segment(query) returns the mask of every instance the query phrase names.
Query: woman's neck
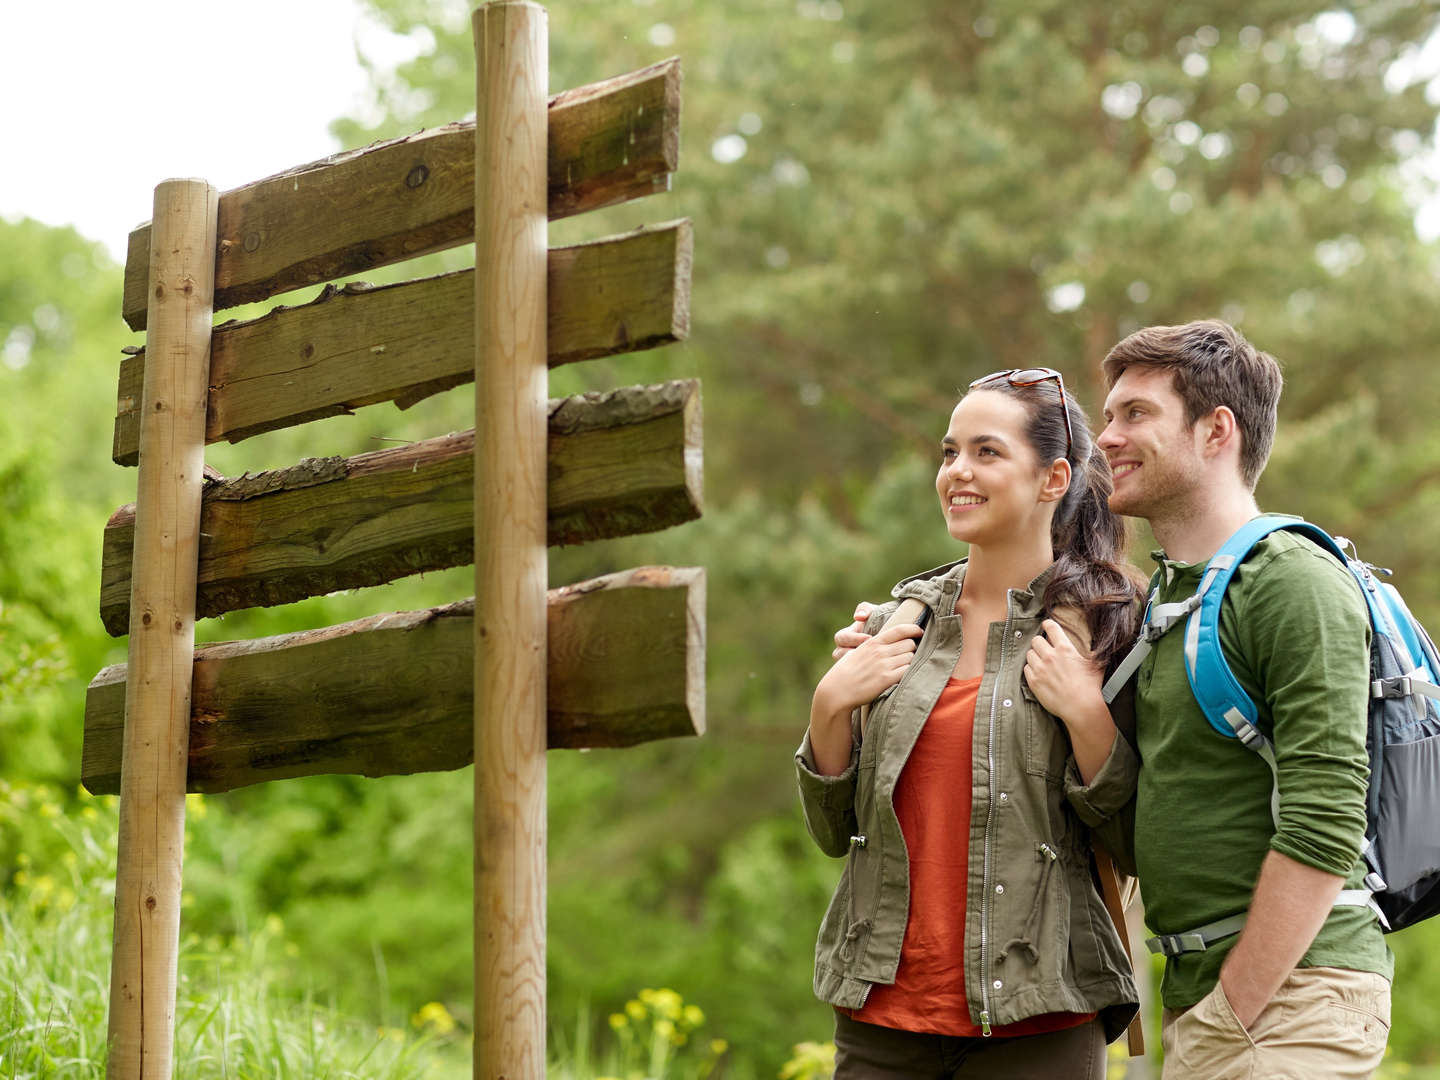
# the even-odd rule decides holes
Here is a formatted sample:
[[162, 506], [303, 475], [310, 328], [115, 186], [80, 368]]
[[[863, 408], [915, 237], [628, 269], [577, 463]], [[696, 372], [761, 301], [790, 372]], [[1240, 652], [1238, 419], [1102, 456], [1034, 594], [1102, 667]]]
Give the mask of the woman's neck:
[[1054, 562], [1055, 556], [1047, 534], [1039, 543], [1028, 545], [1016, 543], [997, 549], [971, 546], [962, 589], [962, 600], [966, 604], [988, 609], [1004, 607], [1009, 589], [1023, 589]]

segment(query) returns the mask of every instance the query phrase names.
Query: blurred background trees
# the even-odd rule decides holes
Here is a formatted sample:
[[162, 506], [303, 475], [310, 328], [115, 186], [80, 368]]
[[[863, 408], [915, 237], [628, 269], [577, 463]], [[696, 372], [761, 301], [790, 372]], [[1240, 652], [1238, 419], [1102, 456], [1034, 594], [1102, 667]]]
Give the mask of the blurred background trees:
[[[1365, 556], [1391, 568], [1421, 619], [1440, 628], [1440, 572], [1426, 560], [1440, 515], [1435, 245], [1416, 238], [1415, 201], [1430, 190], [1417, 161], [1434, 150], [1434, 2], [1102, 4], [831, 0], [555, 0], [549, 5], [553, 92], [680, 54], [685, 71], [682, 167], [669, 194], [551, 226], [552, 245], [687, 215], [697, 227], [692, 336], [688, 345], [554, 371], [554, 395], [696, 373], [704, 377], [707, 510], [704, 520], [669, 533], [552, 552], [552, 585], [647, 561], [709, 568], [709, 733], [700, 741], [551, 757], [550, 991], [552, 1023], [569, 1028], [583, 1006], [601, 1019], [642, 986], [674, 986], [729, 1042], [727, 1076], [772, 1075], [796, 1040], [829, 1037], [829, 1014], [810, 997], [810, 949], [838, 867], [812, 851], [795, 811], [790, 759], [834, 631], [860, 597], [881, 597], [900, 576], [957, 557], [931, 502], [934, 450], [959, 387], [996, 367], [1058, 366], [1094, 414], [1101, 398], [1097, 365], [1112, 343], [1138, 326], [1219, 315], [1283, 361], [1288, 379], [1276, 452], [1258, 493], [1265, 508], [1300, 513], [1356, 540]], [[106, 464], [120, 324], [118, 268], [73, 232], [0, 222], [0, 390], [9, 402], [0, 433], [0, 773], [74, 786], [83, 685], [102, 663], [124, 658], [95, 617], [100, 529], [108, 510], [133, 496], [133, 477]], [[188, 923], [202, 934], [231, 934], [273, 912], [283, 917], [315, 987], [379, 1015], [441, 1000], [463, 1022], [470, 994], [469, 774], [372, 781], [323, 777], [214, 798], [187, 857]], [[466, 0], [366, 0], [420, 55], [396, 70], [374, 69], [374, 100], [334, 126], [346, 148], [457, 119], [473, 112], [473, 58]], [[399, 414], [387, 406], [209, 453], [226, 474], [470, 426], [464, 388]], [[201, 625], [208, 639], [276, 633], [468, 594], [469, 570]], [[1401, 963], [1392, 1046], [1408, 1060], [1440, 1058], [1428, 1035], [1440, 989], [1421, 961], [1440, 933], [1428, 924], [1393, 939]], [[463, 265], [465, 251], [434, 258], [436, 266]]]

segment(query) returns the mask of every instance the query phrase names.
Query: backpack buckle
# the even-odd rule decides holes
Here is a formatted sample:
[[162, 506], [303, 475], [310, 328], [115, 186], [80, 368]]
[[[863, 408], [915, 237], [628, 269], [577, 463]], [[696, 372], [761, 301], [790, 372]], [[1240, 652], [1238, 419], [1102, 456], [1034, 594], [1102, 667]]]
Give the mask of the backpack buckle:
[[1373, 680], [1371, 686], [1371, 694], [1373, 698], [1390, 700], [1408, 698], [1413, 696], [1412, 679], [1409, 675]]
[[1159, 935], [1147, 939], [1146, 944], [1149, 951], [1171, 957], [1190, 952], [1207, 951], [1208, 945], [1203, 934], [1198, 932]]

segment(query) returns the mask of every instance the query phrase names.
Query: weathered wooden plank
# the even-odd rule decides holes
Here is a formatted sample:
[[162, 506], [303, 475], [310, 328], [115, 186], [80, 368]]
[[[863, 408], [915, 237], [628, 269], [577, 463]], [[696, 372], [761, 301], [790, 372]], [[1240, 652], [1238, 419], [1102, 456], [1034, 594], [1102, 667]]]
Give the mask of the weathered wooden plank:
[[[473, 238], [474, 122], [463, 122], [338, 154], [221, 194], [214, 307], [218, 310], [470, 242]], [[668, 189], [669, 176], [678, 166], [680, 87], [680, 60], [673, 58], [637, 71], [556, 95], [549, 100], [548, 171], [549, 216], [554, 220]], [[130, 233], [122, 310], [128, 326], [139, 331], [146, 324], [149, 224]]]
[[[473, 557], [473, 435], [472, 431], [349, 458], [309, 459], [291, 468], [231, 479], [208, 486], [203, 498], [196, 612], [202, 618], [250, 606], [272, 606], [341, 589], [379, 584], [410, 574], [469, 564]], [[631, 387], [550, 402], [548, 460], [548, 540], [554, 546], [661, 529], [699, 517], [702, 498], [699, 382], [683, 380], [650, 387]], [[101, 619], [111, 635], [127, 632], [133, 538], [133, 504], [117, 509], [106, 526], [102, 552]]]
[[[277, 637], [199, 646], [193, 667], [188, 790], [215, 793], [267, 780], [328, 773], [355, 773], [372, 776], [461, 768], [472, 761], [473, 600], [433, 609], [380, 615], [328, 628]], [[705, 594], [703, 569], [649, 567], [548, 591], [548, 745], [551, 749], [621, 746], [704, 731]], [[119, 788], [126, 666], [103, 669], [90, 684], [86, 699], [82, 781], [93, 794], [113, 793]]]
[[[277, 308], [259, 319], [222, 324], [213, 334], [206, 442], [239, 441], [256, 434], [392, 399], [402, 408], [474, 378], [474, 270], [374, 288], [361, 282], [327, 290], [304, 306]], [[688, 219], [574, 246], [551, 249], [548, 259], [548, 360], [550, 367], [664, 344], [688, 337], [692, 231]], [[143, 348], [121, 362], [113, 452], [117, 464], [136, 464], [144, 354]]]

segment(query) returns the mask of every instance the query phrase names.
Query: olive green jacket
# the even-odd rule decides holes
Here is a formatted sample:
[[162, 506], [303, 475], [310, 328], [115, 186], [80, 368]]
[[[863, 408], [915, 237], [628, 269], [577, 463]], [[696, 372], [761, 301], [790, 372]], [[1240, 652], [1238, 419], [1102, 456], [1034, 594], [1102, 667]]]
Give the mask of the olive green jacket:
[[[1052, 1012], [1100, 1012], [1109, 1038], [1119, 1036], [1137, 1010], [1137, 994], [1123, 946], [1096, 887], [1088, 825], [1109, 824], [1133, 797], [1139, 761], [1128, 740], [1120, 737], [1090, 786], [1081, 785], [1063, 725], [1040, 706], [1022, 677], [1025, 655], [1043, 617], [1041, 598], [1053, 566], [1021, 590], [1009, 590], [1007, 620], [990, 625], [974, 726], [973, 799], [969, 844], [965, 980], [972, 1021], [985, 1027]], [[860, 1008], [873, 984], [894, 982], [910, 906], [908, 855], [891, 800], [901, 771], [961, 652], [961, 618], [952, 611], [966, 570], [963, 560], [904, 580], [892, 590], [896, 600], [918, 596], [933, 612], [906, 676], [873, 703], [862, 740], [856, 709], [852, 758], [843, 773], [829, 778], [817, 772], [808, 735], [795, 756], [806, 826], [823, 852], [848, 860], [819, 932], [814, 979], [816, 996], [839, 1007]], [[871, 615], [866, 630], [875, 633], [897, 604], [888, 604]], [[1084, 624], [1071, 617], [1066, 628], [1088, 653]]]

